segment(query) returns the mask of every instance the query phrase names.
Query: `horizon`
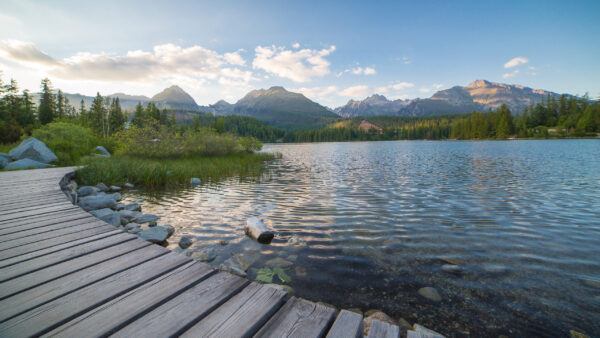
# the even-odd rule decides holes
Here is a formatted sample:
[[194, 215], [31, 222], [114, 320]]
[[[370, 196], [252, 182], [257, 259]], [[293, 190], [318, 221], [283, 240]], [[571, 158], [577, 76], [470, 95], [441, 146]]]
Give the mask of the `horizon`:
[[[170, 4], [162, 2], [152, 7], [144, 7], [139, 1], [120, 4], [109, 2], [106, 6], [120, 8], [119, 12], [95, 13], [92, 5], [66, 1], [50, 5], [33, 1], [7, 1], [0, 5], [0, 67], [4, 81], [14, 78], [22, 89], [38, 92], [41, 79], [48, 76], [56, 87], [67, 93], [87, 95], [121, 93], [151, 97], [171, 85], [177, 85], [192, 96], [198, 105], [210, 105], [222, 99], [233, 104], [251, 90], [281, 86], [292, 92], [298, 92], [321, 105], [332, 108], [376, 94], [382, 95], [391, 100], [431, 97], [435, 92], [458, 85], [465, 86], [477, 79], [524, 86], [563, 94], [600, 96], [600, 68], [594, 56], [600, 52], [600, 47], [590, 43], [600, 32], [600, 26], [592, 15], [600, 10], [600, 4], [592, 1], [570, 5], [557, 2], [549, 6], [546, 2], [481, 4], [464, 1], [458, 6], [441, 2], [368, 5], [357, 3], [320, 4], [316, 3], [282, 4], [273, 2], [258, 4]], [[86, 21], [80, 18], [80, 13], [86, 13]]]

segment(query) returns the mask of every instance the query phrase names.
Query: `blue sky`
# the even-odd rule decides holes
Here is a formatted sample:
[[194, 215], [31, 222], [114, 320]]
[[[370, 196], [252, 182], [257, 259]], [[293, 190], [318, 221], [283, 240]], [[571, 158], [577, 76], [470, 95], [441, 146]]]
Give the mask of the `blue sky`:
[[297, 91], [322, 104], [333, 107], [377, 93], [393, 98], [430, 97], [436, 90], [467, 84], [477, 79], [519, 84], [563, 93], [600, 95], [600, 1], [294, 1], [151, 1], [105, 1], [101, 2], [4, 0], [0, 4], [0, 66], [4, 81], [15, 77], [22, 88], [38, 91], [41, 77], [47, 76], [64, 91], [92, 95], [98, 90], [103, 94], [118, 92], [151, 95], [172, 84], [178, 84], [201, 104], [213, 103], [222, 98], [234, 103], [250, 90], [278, 85]]

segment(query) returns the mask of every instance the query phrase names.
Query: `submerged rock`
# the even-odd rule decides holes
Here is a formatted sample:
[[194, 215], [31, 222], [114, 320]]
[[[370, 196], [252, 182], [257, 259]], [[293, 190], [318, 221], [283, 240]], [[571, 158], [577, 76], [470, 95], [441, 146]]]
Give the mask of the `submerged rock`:
[[143, 239], [152, 243], [161, 243], [167, 240], [170, 236], [166, 228], [165, 228], [161, 226], [157, 226], [146, 230], [144, 230], [139, 233], [139, 238]]
[[222, 270], [230, 272], [246, 278], [246, 272], [248, 267], [253, 263], [247, 259], [241, 254], [237, 254], [226, 260], [219, 266]]
[[425, 298], [435, 302], [439, 302], [443, 299], [442, 298], [436, 289], [432, 287], [425, 287], [418, 290], [418, 294]]
[[189, 248], [193, 243], [193, 240], [191, 236], [185, 236], [181, 237], [179, 242], [178, 244], [180, 248], [185, 249]]
[[449, 273], [458, 274], [462, 273], [463, 270], [462, 267], [455, 265], [449, 264], [445, 264], [441, 266], [442, 270]]
[[93, 210], [89, 213], [100, 219], [116, 227], [120, 227], [121, 223], [120, 217], [118, 213], [108, 208], [103, 208], [105, 209]]
[[278, 257], [274, 258], [267, 261], [264, 263], [268, 266], [285, 268], [293, 265], [293, 263], [282, 258]]
[[26, 158], [28, 159], [24, 159], [18, 160], [14, 162], [9, 163], [3, 168], [7, 170], [19, 169], [38, 168], [36, 169], [52, 167], [54, 166], [52, 165], [30, 159]]
[[196, 252], [192, 252], [190, 255], [191, 258], [202, 262], [210, 262], [217, 258], [217, 254], [214, 248], [207, 248]]
[[32, 136], [31, 138], [23, 141], [20, 145], [13, 149], [9, 152], [9, 156], [14, 160], [18, 160], [29, 159], [39, 162], [47, 164], [58, 160], [57, 156], [42, 142]]

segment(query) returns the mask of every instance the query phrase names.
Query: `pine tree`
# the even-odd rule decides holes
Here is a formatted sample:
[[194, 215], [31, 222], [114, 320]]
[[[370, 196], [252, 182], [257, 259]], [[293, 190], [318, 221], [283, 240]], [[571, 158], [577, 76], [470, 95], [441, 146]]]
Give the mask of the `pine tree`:
[[54, 118], [55, 114], [55, 105], [54, 96], [52, 93], [52, 86], [50, 81], [48, 78], [44, 78], [41, 83], [42, 94], [41, 96], [38, 113], [38, 118], [42, 124], [46, 124], [52, 122]]

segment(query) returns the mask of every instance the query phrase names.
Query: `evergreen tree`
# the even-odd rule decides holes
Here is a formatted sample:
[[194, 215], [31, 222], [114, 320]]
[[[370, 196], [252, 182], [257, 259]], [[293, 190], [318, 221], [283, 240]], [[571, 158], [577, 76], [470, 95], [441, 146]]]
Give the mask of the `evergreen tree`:
[[39, 119], [42, 124], [46, 124], [53, 121], [55, 114], [55, 105], [54, 96], [52, 93], [52, 86], [50, 81], [48, 78], [44, 78], [41, 83], [42, 92], [39, 105], [38, 116]]

